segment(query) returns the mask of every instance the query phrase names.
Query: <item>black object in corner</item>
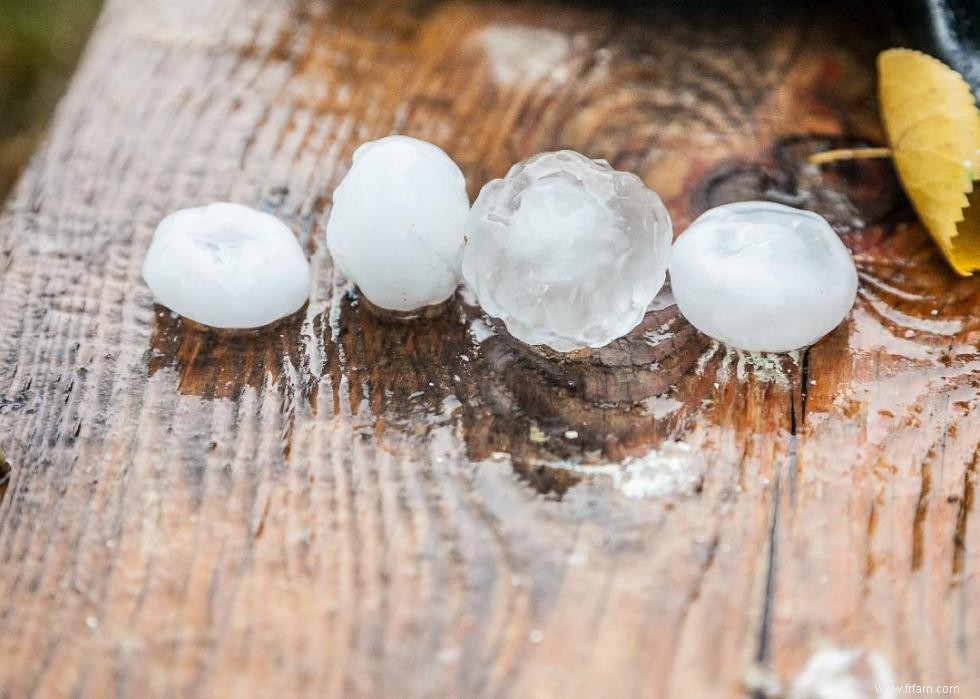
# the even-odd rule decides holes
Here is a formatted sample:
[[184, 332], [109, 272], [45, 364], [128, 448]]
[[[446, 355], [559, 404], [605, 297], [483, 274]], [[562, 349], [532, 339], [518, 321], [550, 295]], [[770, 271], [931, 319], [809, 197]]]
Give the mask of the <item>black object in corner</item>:
[[960, 73], [970, 84], [975, 96], [980, 97], [980, 0], [906, 0], [900, 4], [903, 24], [918, 48], [938, 58]]

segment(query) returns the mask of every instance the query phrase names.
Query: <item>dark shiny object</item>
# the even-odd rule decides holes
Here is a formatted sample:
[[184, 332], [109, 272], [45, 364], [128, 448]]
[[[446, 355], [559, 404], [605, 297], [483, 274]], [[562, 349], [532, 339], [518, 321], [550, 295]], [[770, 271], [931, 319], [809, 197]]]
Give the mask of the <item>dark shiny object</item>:
[[970, 83], [975, 96], [980, 97], [980, 0], [907, 0], [901, 4], [903, 23], [918, 48], [940, 59], [960, 73]]

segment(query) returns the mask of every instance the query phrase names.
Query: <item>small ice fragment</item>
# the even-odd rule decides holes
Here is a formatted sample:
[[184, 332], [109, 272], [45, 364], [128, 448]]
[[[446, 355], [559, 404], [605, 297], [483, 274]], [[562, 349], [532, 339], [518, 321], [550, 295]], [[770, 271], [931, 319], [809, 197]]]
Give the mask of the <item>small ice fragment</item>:
[[858, 278], [852, 257], [826, 220], [817, 214], [767, 202], [743, 202], [716, 207], [701, 215], [674, 243], [670, 273], [672, 290], [681, 313], [700, 331], [735, 348], [748, 351], [787, 352], [811, 345], [838, 326], [854, 304]]
[[478, 318], [473, 320], [470, 326], [470, 332], [474, 340], [478, 343], [482, 343], [495, 335], [494, 329], [482, 320]]
[[564, 434], [565, 438], [570, 440], [574, 440], [579, 437], [579, 433], [575, 430], [567, 430]]
[[670, 217], [660, 198], [633, 174], [615, 171], [604, 161], [596, 161], [572, 151], [539, 154], [512, 167], [505, 179], [490, 181], [481, 191], [466, 222], [467, 244], [463, 262], [463, 277], [487, 313], [502, 320], [513, 337], [532, 345], [547, 345], [559, 351], [602, 346], [626, 334], [638, 324], [664, 282], [672, 238]]
[[879, 695], [894, 698], [896, 681], [895, 675], [886, 660], [879, 654], [864, 648], [847, 649], [828, 647], [811, 656], [793, 682], [788, 695], [790, 699], [865, 699]]
[[382, 308], [403, 313], [443, 302], [454, 293], [459, 281], [464, 242], [462, 229], [470, 207], [463, 174], [449, 156], [433, 144], [405, 136], [390, 136], [360, 146], [354, 154], [352, 167], [334, 192], [332, 209], [326, 230], [328, 248], [339, 270], [353, 281], [370, 302]]
[[310, 274], [308, 261], [290, 228], [272, 215], [234, 203], [214, 203], [206, 206], [181, 210], [166, 216], [156, 229], [142, 267], [143, 277], [159, 303], [187, 318], [211, 327], [242, 329], [260, 327], [293, 313], [303, 306], [309, 296]]

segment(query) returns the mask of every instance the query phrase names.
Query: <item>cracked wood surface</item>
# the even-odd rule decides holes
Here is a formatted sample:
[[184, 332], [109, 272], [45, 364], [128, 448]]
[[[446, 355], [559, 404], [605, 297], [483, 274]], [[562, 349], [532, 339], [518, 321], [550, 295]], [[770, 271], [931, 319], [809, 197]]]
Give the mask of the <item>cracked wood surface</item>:
[[[732, 697], [746, 694], [742, 679], [758, 663], [786, 683], [823, 646], [866, 647], [884, 656], [901, 682], [959, 684], [963, 697], [980, 694], [980, 536], [975, 511], [980, 381], [980, 280], [954, 278], [915, 222], [887, 163], [866, 161], [815, 170], [802, 164], [815, 149], [883, 140], [873, 97], [876, 50], [902, 41], [888, 23], [859, 4], [835, 11], [743, 3], [735, 9], [606, 9], [579, 3], [212, 0], [111, 0], [47, 139], [8, 203], [0, 225], [0, 443], [13, 469], [0, 508], [0, 696], [565, 696]], [[461, 163], [472, 196], [485, 181], [537, 151], [570, 147], [636, 172], [663, 195], [679, 230], [708, 205], [760, 196], [811, 208], [831, 219], [858, 261], [862, 289], [846, 324], [809, 351], [786, 358], [739, 356], [699, 336], [669, 307], [651, 313], [639, 330], [602, 352], [558, 361], [496, 334], [458, 299], [438, 319], [387, 323], [368, 313], [334, 274], [322, 240], [331, 194], [360, 142], [397, 131], [435, 141]], [[272, 211], [290, 224], [312, 257], [315, 285], [309, 306], [271, 329], [231, 336], [212, 336], [155, 307], [138, 271], [154, 226], [167, 211], [221, 198]], [[614, 467], [591, 475], [554, 466], [642, 457], [652, 450], [655, 479], [631, 483]], [[678, 474], [665, 461], [674, 440], [690, 445]]]

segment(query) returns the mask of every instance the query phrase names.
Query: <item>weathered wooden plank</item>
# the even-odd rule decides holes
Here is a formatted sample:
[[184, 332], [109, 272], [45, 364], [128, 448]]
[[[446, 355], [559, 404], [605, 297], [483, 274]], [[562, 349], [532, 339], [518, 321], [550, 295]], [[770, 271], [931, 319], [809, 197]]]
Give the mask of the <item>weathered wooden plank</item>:
[[[0, 284], [0, 442], [14, 470], [0, 509], [0, 694], [7, 695], [647, 696], [731, 697], [757, 661], [785, 682], [825, 643], [880, 652], [903, 682], [959, 684], [964, 697], [980, 691], [978, 528], [972, 524], [980, 428], [971, 416], [980, 394], [980, 281], [954, 279], [912, 219], [887, 164], [863, 162], [818, 172], [804, 166], [805, 154], [846, 138], [880, 141], [873, 91], [873, 55], [899, 39], [886, 21], [857, 6], [842, 14], [794, 8], [593, 9], [584, 5], [498, 2], [278, 3], [271, 0], [111, 1], [48, 138], [8, 205], [0, 227], [4, 263]], [[476, 341], [473, 311], [457, 301], [441, 318], [409, 324], [384, 322], [367, 312], [335, 277], [321, 240], [331, 194], [358, 143], [396, 130], [434, 140], [461, 162], [471, 191], [533, 152], [567, 146], [636, 171], [663, 194], [680, 229], [707, 205], [754, 195], [791, 201], [831, 217], [860, 262], [863, 291], [849, 322], [809, 352], [779, 361], [741, 356], [709, 344], [668, 308], [650, 316], [644, 330], [597, 357], [555, 363], [498, 335]], [[229, 198], [272, 211], [291, 224], [313, 257], [315, 290], [306, 311], [269, 330], [218, 338], [155, 309], [138, 270], [155, 223], [170, 209]], [[649, 484], [659, 495], [636, 498], [610, 475], [584, 475], [547, 467], [594, 452], [607, 461], [642, 455], [676, 439], [692, 447], [680, 474]]]

